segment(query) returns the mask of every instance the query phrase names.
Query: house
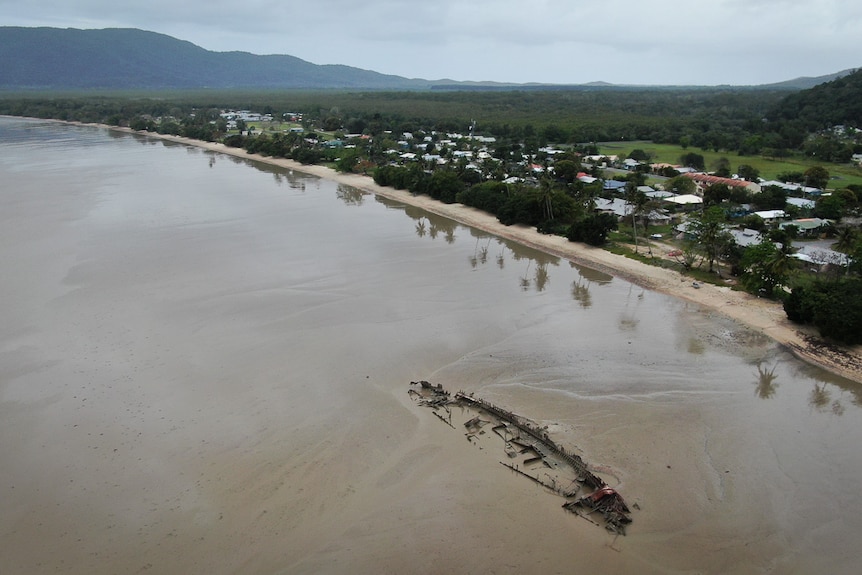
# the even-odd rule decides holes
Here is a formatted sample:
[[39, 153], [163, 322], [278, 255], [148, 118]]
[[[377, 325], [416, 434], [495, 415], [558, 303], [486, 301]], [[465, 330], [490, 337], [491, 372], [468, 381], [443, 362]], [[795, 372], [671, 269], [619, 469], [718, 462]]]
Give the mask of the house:
[[595, 210], [600, 213], [607, 213], [615, 215], [620, 219], [628, 215], [632, 212], [632, 206], [624, 200], [620, 198], [606, 199], [597, 197]]
[[788, 216], [784, 210], [766, 210], [764, 211], [757, 211], [753, 213], [769, 224], [776, 223], [786, 218]]
[[766, 180], [760, 182], [761, 189], [774, 186], [779, 187], [790, 193], [800, 193], [804, 195], [819, 195], [823, 192], [818, 188], [803, 185], [798, 183], [788, 182], [784, 182], [773, 180]]
[[830, 220], [817, 218], [803, 218], [780, 223], [778, 228], [783, 229], [790, 226], [795, 226], [798, 230], [800, 235], [805, 236], [818, 236], [823, 229], [832, 223]]
[[626, 182], [615, 180], [605, 180], [603, 184], [603, 191], [619, 191], [625, 188]]
[[728, 230], [738, 246], [743, 247], [760, 244], [762, 240], [762, 235], [756, 230], [746, 228], [742, 229], [734, 228]]
[[692, 180], [696, 183], [698, 191], [701, 195], [706, 188], [713, 185], [722, 184], [727, 186], [732, 189], [735, 188], [743, 188], [755, 193], [760, 193], [761, 189], [761, 185], [757, 183], [745, 180], [721, 177], [702, 173], [684, 173], [683, 176]]
[[701, 207], [703, 203], [703, 199], [698, 196], [690, 194], [686, 194], [682, 195], [676, 195], [664, 199], [664, 201], [672, 204], [684, 210], [693, 210]]
[[801, 261], [806, 262], [811, 270], [817, 272], [823, 271], [830, 267], [846, 267], [853, 261], [850, 257], [843, 253], [826, 248], [802, 243], [794, 243], [794, 247], [799, 249], [791, 256]]
[[644, 192], [645, 196], [650, 199], [660, 200], [675, 196], [672, 192], [664, 191], [658, 191], [654, 190], [649, 192]]
[[794, 206], [801, 209], [813, 209], [815, 206], [815, 201], [808, 199], [792, 197], [788, 197], [787, 200], [787, 204]]

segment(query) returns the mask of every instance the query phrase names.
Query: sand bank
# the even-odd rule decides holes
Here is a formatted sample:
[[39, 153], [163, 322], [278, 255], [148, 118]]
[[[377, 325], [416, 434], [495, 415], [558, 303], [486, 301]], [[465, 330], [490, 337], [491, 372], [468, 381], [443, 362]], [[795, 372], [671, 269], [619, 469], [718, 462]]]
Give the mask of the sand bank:
[[[780, 304], [726, 287], [706, 284], [694, 289], [691, 279], [678, 272], [650, 265], [597, 248], [569, 241], [562, 237], [540, 234], [532, 227], [503, 225], [493, 215], [461, 204], [445, 204], [429, 197], [378, 185], [369, 176], [340, 173], [321, 165], [304, 165], [293, 160], [251, 154], [242, 149], [175, 136], [142, 133], [147, 136], [199, 147], [212, 151], [283, 167], [330, 180], [423, 209], [495, 235], [625, 279], [640, 286], [699, 304], [763, 333], [789, 349], [799, 358], [843, 377], [862, 383], [862, 346], [844, 347], [829, 344], [818, 337], [816, 331], [788, 321]], [[131, 129], [109, 128], [134, 133]], [[658, 248], [661, 257], [667, 256]]]

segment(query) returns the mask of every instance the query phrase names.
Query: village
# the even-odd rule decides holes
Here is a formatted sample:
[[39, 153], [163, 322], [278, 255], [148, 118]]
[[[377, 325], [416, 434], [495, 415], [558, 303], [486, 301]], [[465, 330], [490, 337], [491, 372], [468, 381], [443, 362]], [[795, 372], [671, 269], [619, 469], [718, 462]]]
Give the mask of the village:
[[[379, 163], [398, 168], [420, 167], [428, 175], [437, 170], [456, 170], [467, 186], [497, 180], [509, 188], [539, 188], [545, 179], [565, 184], [570, 194], [575, 190], [586, 190], [596, 213], [612, 215], [623, 225], [638, 217], [646, 234], [645, 240], [694, 240], [695, 233], [690, 216], [700, 214], [709, 206], [711, 193], [719, 189], [732, 204], [731, 220], [723, 229], [741, 249], [768, 240], [771, 231], [787, 232], [794, 248], [793, 258], [814, 272], [847, 266], [850, 262], [848, 254], [833, 249], [839, 218], [819, 217], [818, 199], [829, 198], [834, 191], [827, 187], [828, 178], [813, 186], [807, 176], [793, 181], [760, 178], [756, 172], [747, 179], [726, 169], [709, 172], [695, 160], [691, 166], [683, 163], [653, 162], [636, 151], [628, 156], [601, 153], [601, 144], [531, 146], [531, 142], [499, 142], [497, 137], [477, 134], [477, 122], [473, 120], [465, 133], [439, 133], [433, 129], [396, 133], [387, 129], [376, 135], [329, 130], [296, 112], [283, 113], [280, 118], [247, 110], [228, 110], [221, 113], [227, 129], [245, 137], [287, 135], [320, 152], [320, 161], [337, 163], [345, 156], [367, 175]], [[859, 225], [854, 213], [842, 213], [844, 224]], [[765, 196], [770, 195], [769, 208], [759, 208], [757, 199]], [[862, 155], [856, 154], [852, 161], [862, 162]]]

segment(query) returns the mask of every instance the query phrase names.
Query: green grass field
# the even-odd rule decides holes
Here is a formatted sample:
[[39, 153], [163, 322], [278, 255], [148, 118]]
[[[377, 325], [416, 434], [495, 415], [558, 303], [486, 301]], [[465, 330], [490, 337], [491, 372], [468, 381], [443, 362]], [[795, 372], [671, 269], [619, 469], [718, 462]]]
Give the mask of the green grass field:
[[[798, 157], [775, 159], [758, 156], [740, 156], [733, 153], [707, 151], [691, 147], [684, 149], [679, 145], [659, 144], [648, 141], [634, 141], [630, 142], [607, 142], [598, 144], [601, 152], [609, 155], [614, 154], [625, 158], [633, 149], [640, 149], [651, 155], [653, 162], [679, 163], [680, 157], [689, 152], [703, 155], [708, 171], [712, 169], [718, 159], [723, 157], [729, 160], [733, 172], [739, 165], [746, 164], [759, 170], [761, 179], [775, 179], [778, 174], [786, 172], [803, 172], [814, 165], [822, 165], [810, 158]], [[862, 185], [862, 169], [849, 165], [828, 164], [824, 166], [833, 178], [830, 187], [839, 188], [852, 184]]]

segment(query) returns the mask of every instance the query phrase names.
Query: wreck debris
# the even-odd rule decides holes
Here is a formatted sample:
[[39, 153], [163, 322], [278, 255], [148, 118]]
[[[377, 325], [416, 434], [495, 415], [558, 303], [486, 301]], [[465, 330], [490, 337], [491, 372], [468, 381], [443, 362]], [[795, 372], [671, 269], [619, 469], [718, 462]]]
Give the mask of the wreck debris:
[[[625, 526], [631, 523], [630, 510], [621, 495], [598, 476], [591, 472], [586, 462], [578, 455], [566, 449], [550, 438], [546, 429], [529, 420], [481, 399], [459, 391], [452, 396], [439, 384], [434, 385], [424, 380], [412, 383], [408, 393], [417, 400], [420, 405], [431, 408], [437, 417], [454, 429], [452, 422], [452, 407], [467, 408], [472, 416], [463, 424], [467, 431], [466, 438], [473, 443], [483, 433], [482, 426], [493, 424], [492, 431], [503, 441], [504, 451], [512, 463], [500, 461], [502, 465], [568, 500], [561, 507], [595, 524], [588, 516], [597, 511], [604, 519], [606, 529], [612, 532], [625, 535]], [[588, 495], [575, 499], [582, 488], [591, 490]], [[483, 415], [492, 419], [482, 419]]]
[[610, 487], [604, 486], [591, 494], [574, 501], [567, 502], [562, 506], [566, 509], [577, 513], [574, 507], [581, 507], [589, 510], [587, 514], [597, 511], [604, 516], [607, 530], [625, 535], [625, 525], [631, 523], [630, 511], [621, 495]]

